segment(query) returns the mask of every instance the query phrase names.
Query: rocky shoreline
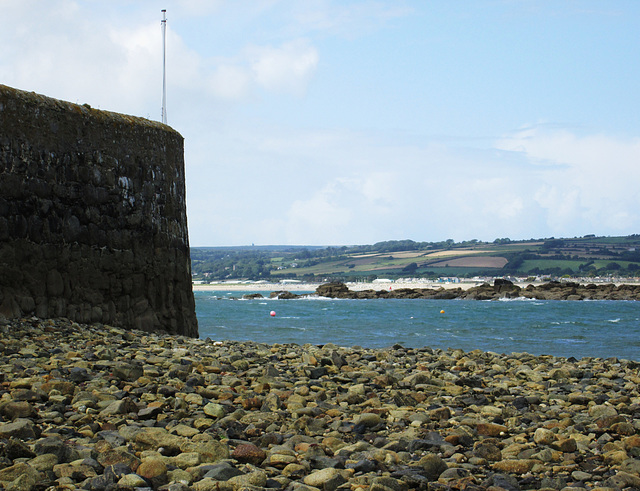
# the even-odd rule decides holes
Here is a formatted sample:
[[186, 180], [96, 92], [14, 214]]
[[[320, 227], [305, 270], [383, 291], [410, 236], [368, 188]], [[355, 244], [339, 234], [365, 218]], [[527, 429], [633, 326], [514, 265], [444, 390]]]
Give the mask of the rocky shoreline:
[[[487, 283], [466, 289], [460, 288], [401, 288], [385, 290], [364, 290], [358, 291], [350, 290], [346, 284], [337, 282], [320, 285], [316, 290], [316, 295], [332, 298], [351, 299], [374, 299], [378, 298], [399, 299], [438, 299], [495, 300], [506, 298], [525, 298], [543, 300], [640, 300], [640, 285], [634, 284], [581, 284], [573, 282], [562, 282], [554, 281], [537, 286], [531, 284], [524, 288], [517, 285], [508, 280], [496, 279], [493, 285]], [[288, 291], [278, 291], [270, 293], [272, 298], [291, 299], [309, 295], [294, 294]], [[261, 297], [261, 294], [251, 294], [246, 297]]]
[[580, 360], [518, 353], [507, 355], [479, 351], [411, 349], [396, 345], [387, 349], [216, 341], [124, 330], [102, 325], [81, 325], [68, 321], [30, 318], [0, 324], [0, 488], [18, 490], [71, 489], [105, 490], [128, 489], [179, 491], [284, 489], [289, 490], [422, 490], [640, 489], [640, 363], [626, 360], [585, 358]]

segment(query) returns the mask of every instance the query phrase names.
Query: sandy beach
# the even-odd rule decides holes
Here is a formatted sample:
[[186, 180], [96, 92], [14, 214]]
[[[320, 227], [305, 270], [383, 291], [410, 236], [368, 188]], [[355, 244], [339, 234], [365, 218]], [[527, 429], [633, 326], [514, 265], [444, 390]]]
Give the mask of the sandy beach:
[[[310, 291], [315, 291], [322, 283], [250, 283], [244, 282], [240, 283], [222, 282], [217, 283], [203, 284], [193, 284], [193, 291], [269, 291], [267, 292], [284, 290], [293, 292]], [[435, 289], [442, 288], [459, 288], [466, 289], [483, 284], [480, 282], [461, 282], [457, 283], [449, 282], [403, 282], [399, 281], [390, 283], [382, 282], [357, 282], [359, 283], [347, 282], [346, 284], [350, 290], [354, 291], [373, 290], [384, 290], [406, 288], [431, 288]]]
[[[322, 283], [308, 283], [302, 282], [298, 283], [246, 282], [217, 282], [206, 284], [193, 284], [193, 291], [236, 291], [269, 292], [281, 291], [298, 292], [314, 292]], [[379, 291], [384, 290], [396, 290], [408, 288], [415, 289], [453, 289], [458, 288], [465, 290], [479, 286], [485, 283], [493, 284], [493, 280], [485, 282], [471, 280], [456, 282], [418, 281], [405, 281], [399, 280], [394, 282], [349, 282], [345, 283], [350, 290], [355, 292], [369, 290]], [[638, 281], [616, 281], [612, 282], [594, 281], [600, 285], [612, 283], [616, 286], [624, 284], [633, 285], [638, 285]], [[525, 289], [529, 284], [539, 286], [546, 282], [514, 282], [515, 286]], [[586, 281], [572, 280], [580, 284], [592, 283]]]

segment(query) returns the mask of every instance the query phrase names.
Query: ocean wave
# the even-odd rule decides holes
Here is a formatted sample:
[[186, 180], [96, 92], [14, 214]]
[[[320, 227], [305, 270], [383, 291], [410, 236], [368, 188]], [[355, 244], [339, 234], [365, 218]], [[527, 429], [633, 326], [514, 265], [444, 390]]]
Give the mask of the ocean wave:
[[582, 339], [578, 338], [571, 339], [567, 338], [562, 338], [564, 339], [558, 339], [558, 342], [563, 342], [569, 344], [583, 344], [587, 343], [587, 340], [583, 338]]
[[307, 328], [303, 327], [295, 326], [279, 326], [278, 329], [287, 330], [304, 331], [302, 332], [307, 331]]
[[326, 297], [322, 296], [314, 295], [307, 295], [296, 299], [294, 300], [313, 301], [340, 301], [345, 299], [343, 299]]
[[510, 298], [502, 297], [497, 300], [503, 302], [532, 302], [536, 305], [543, 305], [543, 303], [539, 301], [539, 300], [535, 298], [520, 297]]
[[[306, 297], [298, 301], [273, 303], [274, 299], [262, 298], [249, 302], [218, 301], [239, 297], [245, 292], [228, 295], [224, 292], [197, 292], [196, 301], [201, 336], [209, 336], [213, 339], [235, 339], [241, 337], [272, 343], [285, 340], [301, 344], [329, 340], [341, 346], [349, 346], [355, 343], [365, 346], [387, 345], [395, 339], [402, 340], [408, 346], [428, 346], [444, 349], [450, 346], [467, 350], [481, 346], [485, 349], [506, 352], [522, 350], [523, 345], [558, 356], [616, 356], [620, 358], [637, 359], [640, 336], [640, 302], [625, 302], [603, 301], [587, 303], [577, 302], [513, 299], [501, 303], [493, 301], [430, 301], [411, 300], [397, 301], [335, 299], [313, 296]], [[614, 337], [604, 328], [608, 323], [620, 332]], [[278, 314], [270, 318], [271, 309]], [[584, 334], [586, 341], [577, 337]], [[438, 314], [445, 309], [446, 315]], [[353, 326], [367, 326], [361, 329]]]

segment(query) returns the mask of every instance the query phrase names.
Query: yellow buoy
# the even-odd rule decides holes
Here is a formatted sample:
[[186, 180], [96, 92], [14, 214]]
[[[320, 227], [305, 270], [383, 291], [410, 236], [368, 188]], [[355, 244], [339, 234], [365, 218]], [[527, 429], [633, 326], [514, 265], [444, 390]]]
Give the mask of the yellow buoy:
[[440, 313], [443, 314], [445, 313], [445, 310], [441, 310]]

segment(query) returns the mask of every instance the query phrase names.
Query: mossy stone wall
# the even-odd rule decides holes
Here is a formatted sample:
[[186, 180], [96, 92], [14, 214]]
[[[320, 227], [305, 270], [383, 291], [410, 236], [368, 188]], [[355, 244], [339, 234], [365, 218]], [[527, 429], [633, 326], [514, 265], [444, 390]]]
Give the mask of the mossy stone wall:
[[93, 109], [0, 85], [0, 314], [10, 318], [34, 315], [41, 318], [65, 317], [84, 323], [97, 322], [130, 328], [196, 336], [198, 332], [191, 282], [191, 271], [186, 212], [183, 137], [168, 126], [144, 119]]

